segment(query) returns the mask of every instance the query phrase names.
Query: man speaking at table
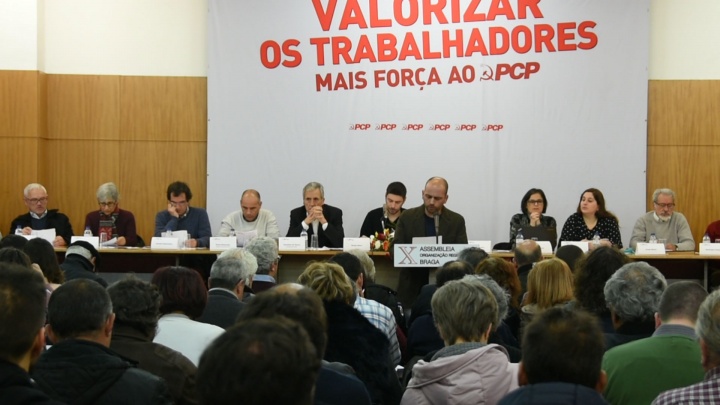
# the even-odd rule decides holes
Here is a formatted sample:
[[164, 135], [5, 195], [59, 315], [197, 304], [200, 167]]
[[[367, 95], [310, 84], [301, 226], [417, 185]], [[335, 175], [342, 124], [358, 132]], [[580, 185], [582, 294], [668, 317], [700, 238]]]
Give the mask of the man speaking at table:
[[[426, 183], [422, 193], [423, 205], [406, 210], [399, 218], [395, 233], [394, 244], [408, 244], [413, 243], [413, 238], [434, 236], [444, 244], [468, 244], [465, 222], [463, 216], [450, 210], [445, 207], [448, 197], [448, 183], [443, 177], [432, 177]], [[429, 268], [401, 268], [399, 273], [398, 290], [398, 297], [405, 308], [411, 308], [423, 285], [427, 284], [429, 280]]]

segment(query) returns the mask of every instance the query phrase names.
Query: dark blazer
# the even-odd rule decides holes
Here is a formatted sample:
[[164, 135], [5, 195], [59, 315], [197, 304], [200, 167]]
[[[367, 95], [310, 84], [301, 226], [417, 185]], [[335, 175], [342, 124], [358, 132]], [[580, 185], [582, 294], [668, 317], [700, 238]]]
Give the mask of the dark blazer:
[[[424, 205], [403, 211], [398, 221], [394, 239], [393, 242], [399, 244], [407, 244], [412, 243], [412, 238], [430, 236], [426, 235], [425, 224], [425, 212]], [[443, 238], [442, 244], [467, 244], [468, 241], [464, 217], [444, 207], [439, 218], [439, 233]]]
[[[73, 231], [69, 219], [65, 214], [59, 213], [57, 209], [53, 209], [47, 211], [47, 221], [44, 229], [50, 229], [54, 228], [57, 236], [62, 236], [68, 246], [71, 242], [71, 239], [73, 235]], [[27, 227], [31, 227], [31, 216], [29, 212], [15, 218], [12, 222], [10, 232], [7, 234], [13, 234], [18, 226], [22, 228]]]
[[244, 303], [238, 299], [236, 295], [230, 291], [219, 289], [214, 289], [208, 292], [208, 301], [203, 313], [196, 321], [215, 325], [225, 329], [235, 324], [237, 316], [244, 306]]
[[[323, 214], [329, 223], [326, 230], [322, 230], [322, 224], [318, 228], [318, 247], [329, 247], [340, 248], [343, 244], [344, 232], [342, 224], [342, 211], [341, 209], [325, 204], [323, 206]], [[303, 229], [301, 224], [307, 217], [307, 212], [304, 206], [293, 209], [290, 213], [290, 224], [286, 237], [298, 237]], [[307, 231], [309, 239], [313, 233], [313, 228], [311, 224]]]

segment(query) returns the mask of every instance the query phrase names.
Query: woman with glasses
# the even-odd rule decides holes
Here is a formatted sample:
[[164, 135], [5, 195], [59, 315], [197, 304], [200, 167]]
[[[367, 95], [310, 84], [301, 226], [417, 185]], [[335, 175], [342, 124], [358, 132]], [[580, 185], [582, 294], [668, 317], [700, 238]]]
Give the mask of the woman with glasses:
[[[610, 246], [618, 248], [622, 248], [623, 246], [619, 229], [619, 225], [617, 217], [606, 209], [604, 197], [601, 191], [595, 188], [589, 188], [582, 193], [576, 212], [571, 215], [564, 224], [559, 242], [566, 241], [590, 241], [589, 249], [593, 249], [600, 246]], [[593, 240], [596, 234], [598, 237], [597, 243]]]
[[534, 237], [540, 240], [549, 240], [554, 250], [557, 238], [556, 223], [555, 218], [544, 215], [547, 209], [547, 200], [543, 189], [533, 188], [526, 192], [521, 201], [521, 213], [516, 214], [511, 218], [510, 225], [510, 242], [513, 246], [520, 230], [525, 239], [530, 239]]
[[87, 214], [85, 222], [85, 229], [89, 228], [94, 236], [99, 236], [101, 241], [111, 242], [115, 238], [117, 246], [136, 246], [137, 242], [136, 225], [134, 215], [129, 211], [123, 210], [119, 208], [119, 192], [117, 187], [113, 182], [102, 184], [98, 189], [96, 195], [99, 207], [99, 210], [93, 211]]

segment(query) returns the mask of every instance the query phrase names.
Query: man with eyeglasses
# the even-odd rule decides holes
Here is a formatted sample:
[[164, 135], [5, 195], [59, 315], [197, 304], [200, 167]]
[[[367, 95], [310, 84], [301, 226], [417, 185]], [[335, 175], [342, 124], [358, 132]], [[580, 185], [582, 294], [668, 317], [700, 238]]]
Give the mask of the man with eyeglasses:
[[48, 210], [47, 208], [49, 197], [44, 186], [37, 183], [31, 183], [24, 188], [24, 204], [28, 207], [29, 212], [19, 216], [12, 221], [10, 234], [15, 233], [17, 228], [21, 229], [23, 235], [30, 235], [33, 230], [38, 230], [55, 229], [56, 236], [53, 242], [54, 247], [63, 247], [69, 244], [73, 235], [73, 231], [69, 219], [66, 215], [59, 213], [57, 209]]
[[695, 243], [693, 239], [692, 232], [686, 219], [682, 213], [674, 212], [675, 204], [675, 193], [670, 189], [664, 188], [654, 190], [653, 199], [654, 210], [647, 213], [638, 219], [635, 224], [630, 242], [630, 246], [635, 249], [638, 242], [646, 242], [650, 240], [653, 233], [659, 242], [664, 242], [666, 251], [692, 251], [695, 247]]
[[189, 204], [192, 197], [192, 193], [189, 187], [186, 183], [177, 181], [170, 184], [167, 190], [167, 199], [168, 201], [167, 210], [160, 211], [156, 216], [155, 221], [155, 231], [154, 236], [159, 237], [164, 232], [170, 231], [185, 230], [190, 234], [189, 246], [194, 248], [197, 247], [208, 247], [210, 238], [212, 234], [209, 218], [207, 213], [204, 209], [195, 207], [190, 208]]

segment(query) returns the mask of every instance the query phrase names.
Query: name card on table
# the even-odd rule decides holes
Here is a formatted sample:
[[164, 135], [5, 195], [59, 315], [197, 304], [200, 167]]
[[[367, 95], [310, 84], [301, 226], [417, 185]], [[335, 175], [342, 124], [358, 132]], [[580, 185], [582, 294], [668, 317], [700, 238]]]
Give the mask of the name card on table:
[[156, 250], [174, 250], [178, 249], [180, 243], [178, 238], [172, 237], [152, 237], [151, 242], [151, 249]]
[[541, 253], [544, 255], [549, 255], [553, 254], [552, 246], [550, 242], [548, 241], [536, 241], [536, 242], [541, 249]]
[[72, 236], [71, 239], [71, 243], [73, 243], [77, 241], [84, 241], [92, 245], [95, 249], [99, 249], [99, 237], [97, 236]]
[[343, 238], [343, 251], [354, 250], [352, 249], [357, 249], [365, 251], [370, 251], [370, 239], [365, 237], [362, 238]]
[[302, 237], [280, 237], [278, 241], [278, 249], [281, 251], [305, 251], [307, 246], [306, 245], [306, 239]]
[[479, 248], [489, 254], [492, 252], [492, 242], [489, 240], [470, 240], [472, 241], [468, 241], [468, 245], [470, 246]]
[[452, 244], [438, 245], [416, 244], [396, 244], [394, 247], [394, 267], [437, 267], [441, 266], [447, 262], [457, 260], [458, 253], [472, 245], [467, 244]]
[[720, 243], [700, 243], [699, 246], [699, 254], [702, 255], [720, 255]]
[[583, 241], [561, 241], [561, 246], [569, 245], [573, 245], [578, 247], [585, 253], [587, 253], [589, 249], [589, 242]]
[[665, 245], [662, 243], [654, 243], [638, 242], [636, 248], [636, 254], [641, 255], [665, 255]]
[[236, 237], [210, 237], [210, 250], [226, 250], [238, 247], [237, 246], [237, 241]]

